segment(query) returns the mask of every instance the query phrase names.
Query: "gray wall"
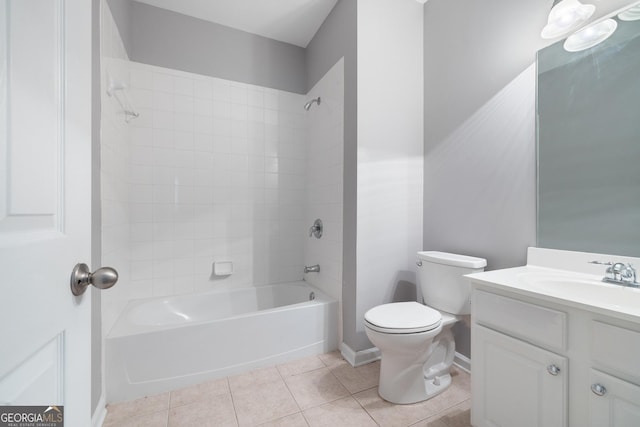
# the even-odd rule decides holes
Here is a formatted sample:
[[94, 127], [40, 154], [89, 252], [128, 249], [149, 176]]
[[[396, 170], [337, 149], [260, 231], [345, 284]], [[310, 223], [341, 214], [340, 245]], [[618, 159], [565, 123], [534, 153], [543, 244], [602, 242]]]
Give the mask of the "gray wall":
[[357, 322], [356, 313], [356, 266], [357, 172], [357, 11], [357, 0], [339, 0], [306, 49], [307, 77], [307, 88], [310, 89], [340, 58], [344, 56], [344, 97], [344, 146], [343, 207], [344, 211], [343, 222], [343, 287], [342, 292], [343, 314], [343, 341], [348, 342], [353, 341]]
[[357, 15], [357, 0], [339, 0], [308, 45], [305, 54], [307, 87], [307, 91], [311, 89], [341, 57], [345, 57], [345, 85], [350, 87], [353, 91], [345, 93], [345, 98], [356, 100], [357, 58], [357, 28], [356, 23]]
[[[91, 263], [92, 269], [99, 268], [101, 263], [101, 219], [100, 166], [100, 130], [101, 102], [100, 89], [101, 85], [100, 58], [100, 0], [92, 0], [92, 125], [92, 188], [91, 213], [92, 217], [91, 228]], [[102, 394], [102, 343], [101, 300], [100, 291], [90, 291], [91, 297], [91, 411], [94, 414]]]
[[367, 337], [364, 322], [365, 312], [375, 306], [391, 302], [396, 289], [403, 283], [416, 283], [415, 253], [422, 249], [423, 195], [424, 102], [423, 95], [423, 4], [414, 1], [380, 0], [358, 0], [358, 137], [357, 182], [358, 192], [357, 233], [357, 292], [355, 337], [344, 342], [354, 351], [363, 351], [373, 347]]
[[[446, 251], [487, 258], [489, 270], [526, 264], [526, 247], [535, 245], [535, 75], [532, 68], [536, 52], [544, 44], [539, 36], [552, 2], [493, 0], [481, 2], [469, 0], [429, 0], [424, 9], [425, 81], [425, 112], [424, 249]], [[456, 327], [458, 352], [470, 356], [469, 331], [463, 324]]]
[[[303, 48], [252, 34], [134, 1], [130, 6], [130, 46], [129, 55], [131, 60], [148, 64], [278, 89], [298, 93], [306, 93], [305, 52]], [[119, 13], [113, 15], [116, 21], [122, 19]]]
[[131, 18], [132, 13], [131, 8], [132, 0], [107, 0], [107, 3], [118, 28], [118, 31], [128, 55], [131, 57], [132, 41], [132, 36], [131, 31], [132, 27]]

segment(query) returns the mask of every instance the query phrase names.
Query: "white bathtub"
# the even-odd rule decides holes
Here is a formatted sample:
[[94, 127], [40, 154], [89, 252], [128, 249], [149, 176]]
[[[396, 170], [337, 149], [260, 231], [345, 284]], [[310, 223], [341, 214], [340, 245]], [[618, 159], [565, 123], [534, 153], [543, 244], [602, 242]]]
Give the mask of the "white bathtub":
[[335, 350], [337, 346], [338, 303], [324, 293], [304, 282], [288, 283], [198, 294], [141, 300], [129, 303], [108, 335], [106, 341], [106, 385], [108, 402], [127, 400], [171, 390], [212, 379], [241, 373], [258, 367], [272, 365], [294, 359]]

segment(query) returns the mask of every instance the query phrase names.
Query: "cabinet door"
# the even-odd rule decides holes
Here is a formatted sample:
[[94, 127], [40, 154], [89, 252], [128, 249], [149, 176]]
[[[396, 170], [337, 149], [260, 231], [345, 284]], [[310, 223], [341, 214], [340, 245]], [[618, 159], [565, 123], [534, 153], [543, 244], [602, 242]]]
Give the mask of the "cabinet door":
[[567, 425], [567, 402], [568, 366], [567, 359], [556, 354], [478, 325], [474, 324], [472, 330], [472, 353], [473, 357], [472, 376], [472, 424], [476, 427], [561, 427]]
[[589, 393], [590, 397], [589, 407], [590, 411], [590, 427], [636, 427], [640, 426], [640, 387], [592, 369], [591, 374], [591, 379], [592, 389]]

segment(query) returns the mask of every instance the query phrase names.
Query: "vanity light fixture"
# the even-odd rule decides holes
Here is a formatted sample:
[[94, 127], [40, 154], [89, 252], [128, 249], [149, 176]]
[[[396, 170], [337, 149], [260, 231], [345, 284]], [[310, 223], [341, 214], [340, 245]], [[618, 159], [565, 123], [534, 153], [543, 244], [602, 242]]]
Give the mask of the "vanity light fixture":
[[604, 41], [614, 33], [617, 27], [617, 21], [613, 19], [607, 19], [589, 26], [573, 34], [566, 39], [563, 46], [566, 51], [571, 52], [578, 52], [592, 47]]
[[633, 21], [640, 20], [640, 4], [637, 5], [632, 7], [619, 14], [618, 13], [618, 18], [622, 21]]
[[556, 0], [549, 14], [547, 25], [543, 29], [540, 36], [545, 39], [551, 39], [565, 35], [578, 27], [593, 15], [595, 10], [595, 6], [591, 4], [583, 4], [578, 0]]

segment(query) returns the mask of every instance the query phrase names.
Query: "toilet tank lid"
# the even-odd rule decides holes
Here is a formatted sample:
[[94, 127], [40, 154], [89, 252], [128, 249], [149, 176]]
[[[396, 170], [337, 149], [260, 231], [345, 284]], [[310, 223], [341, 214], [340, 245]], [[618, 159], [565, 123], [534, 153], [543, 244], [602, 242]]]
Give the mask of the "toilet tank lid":
[[424, 261], [446, 265], [458, 267], [477, 269], [486, 267], [486, 259], [450, 253], [435, 251], [422, 251], [417, 253], [418, 258]]

